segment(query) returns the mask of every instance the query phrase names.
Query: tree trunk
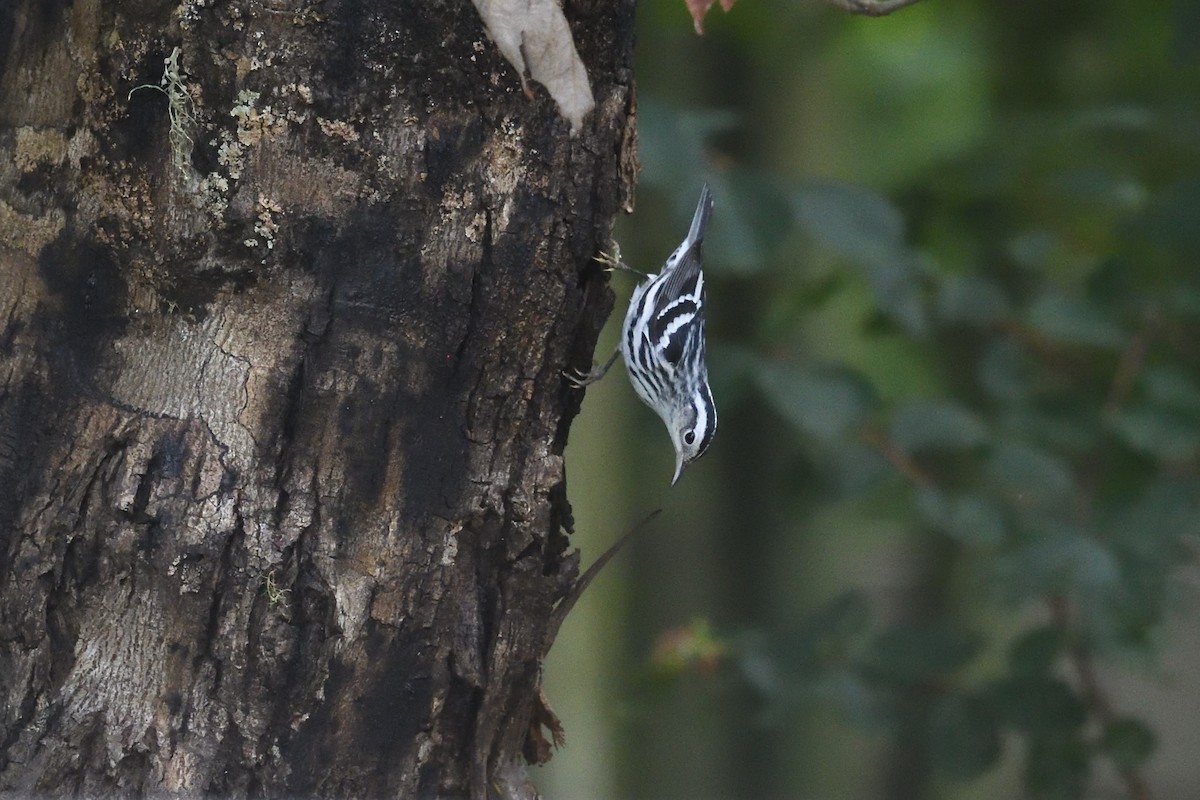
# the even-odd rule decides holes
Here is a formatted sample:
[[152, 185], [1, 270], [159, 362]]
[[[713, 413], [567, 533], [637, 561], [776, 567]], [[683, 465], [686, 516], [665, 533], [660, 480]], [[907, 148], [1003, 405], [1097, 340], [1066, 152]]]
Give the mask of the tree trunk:
[[528, 98], [469, 3], [425, 0], [280, 0], [268, 2], [21, 0], [0, 18], [0, 228], [0, 793], [431, 797], [527, 794], [524, 759], [545, 759], [555, 722], [540, 697], [540, 663], [555, 634], [554, 611], [576, 582], [562, 454], [579, 399], [560, 372], [586, 363], [612, 299], [589, 259], [606, 244], [616, 209], [628, 204], [633, 180], [632, 2], [569, 2], [566, 9], [597, 103], [576, 137], [537, 84]]

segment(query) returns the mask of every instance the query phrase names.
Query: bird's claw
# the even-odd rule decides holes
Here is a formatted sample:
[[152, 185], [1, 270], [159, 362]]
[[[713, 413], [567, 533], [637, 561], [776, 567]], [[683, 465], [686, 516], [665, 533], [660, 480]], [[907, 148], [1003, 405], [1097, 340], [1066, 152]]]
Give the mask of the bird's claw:
[[609, 272], [624, 267], [621, 257], [620, 246], [615, 240], [612, 244], [613, 248], [611, 253], [603, 251], [593, 257], [595, 261], [603, 265], [604, 271]]
[[581, 389], [596, 381], [599, 377], [595, 375], [595, 370], [584, 370], [576, 368], [563, 370], [562, 374], [570, 386], [577, 389]]
[[593, 260], [603, 265], [602, 270], [609, 273], [615, 271], [627, 272], [638, 276], [643, 279], [651, 277], [649, 274], [635, 268], [623, 262], [621, 255], [619, 244], [614, 241], [612, 253], [603, 252], [593, 257]]

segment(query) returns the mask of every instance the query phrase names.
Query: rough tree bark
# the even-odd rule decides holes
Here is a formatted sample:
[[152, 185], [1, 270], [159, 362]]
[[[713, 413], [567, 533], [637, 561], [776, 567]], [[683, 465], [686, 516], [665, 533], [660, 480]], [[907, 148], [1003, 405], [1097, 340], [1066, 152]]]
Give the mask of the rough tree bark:
[[633, 178], [632, 1], [568, 1], [566, 10], [598, 104], [575, 138], [539, 86], [527, 98], [468, 3], [430, 0], [23, 0], [0, 7], [0, 584], [0, 793], [292, 796], [519, 796], [526, 792], [524, 758], [545, 758], [552, 717], [539, 698], [540, 664], [554, 634], [554, 612], [577, 578], [561, 453], [580, 398], [561, 379], [563, 367], [586, 364], [612, 299], [589, 258], [606, 243], [617, 208], [628, 204]]

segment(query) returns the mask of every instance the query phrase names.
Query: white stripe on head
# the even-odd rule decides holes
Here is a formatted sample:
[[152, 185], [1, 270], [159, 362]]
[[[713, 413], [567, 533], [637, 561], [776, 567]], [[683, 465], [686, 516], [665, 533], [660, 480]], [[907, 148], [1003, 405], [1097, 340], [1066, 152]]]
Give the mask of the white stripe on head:
[[693, 429], [696, 433], [694, 445], [699, 445], [703, 440], [703, 432], [707, 431], [708, 418], [706, 404], [702, 402], [694, 404], [696, 412], [696, 422]]

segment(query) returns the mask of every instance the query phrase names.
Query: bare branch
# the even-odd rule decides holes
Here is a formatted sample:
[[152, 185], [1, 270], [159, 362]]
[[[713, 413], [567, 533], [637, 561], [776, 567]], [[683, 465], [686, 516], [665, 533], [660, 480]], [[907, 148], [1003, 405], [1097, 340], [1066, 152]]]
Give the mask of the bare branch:
[[881, 17], [900, 9], [914, 4], [920, 0], [826, 0], [831, 4], [850, 13], [873, 17]]

